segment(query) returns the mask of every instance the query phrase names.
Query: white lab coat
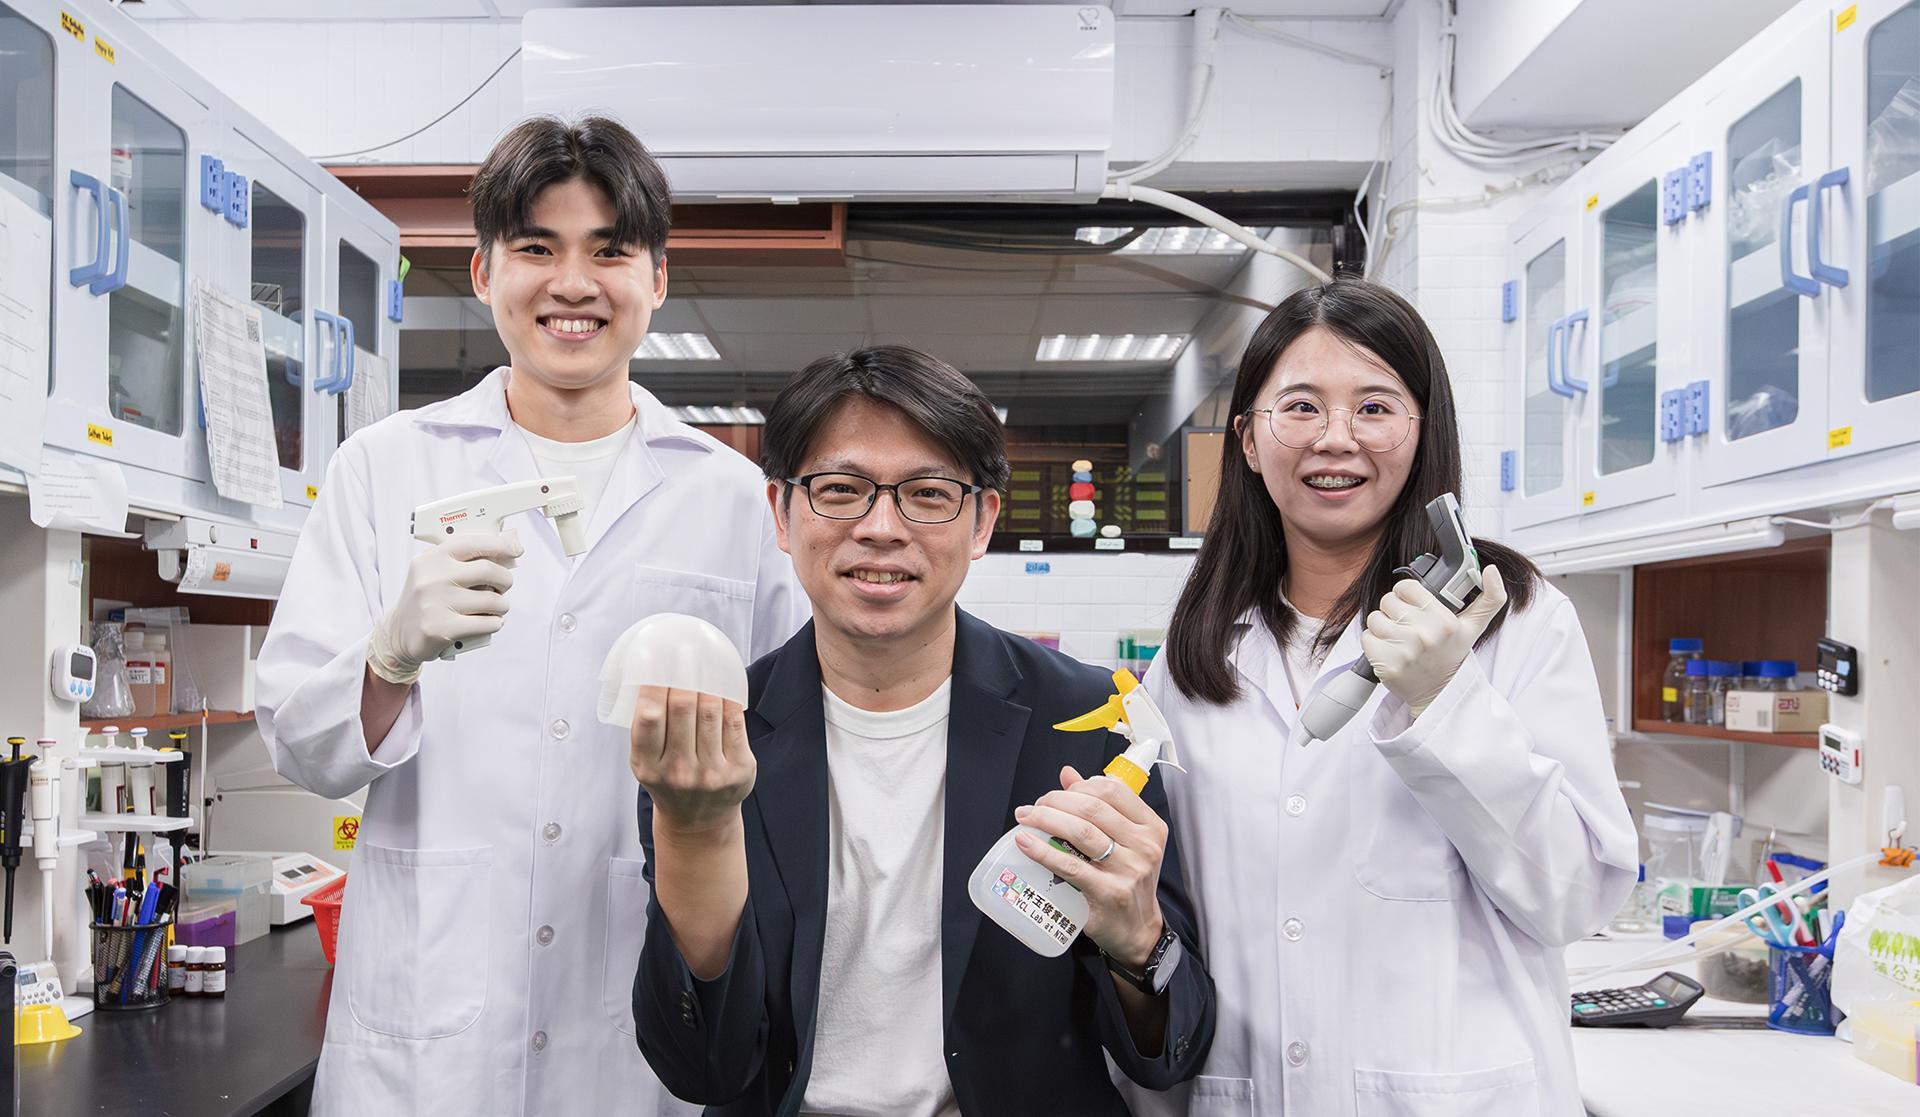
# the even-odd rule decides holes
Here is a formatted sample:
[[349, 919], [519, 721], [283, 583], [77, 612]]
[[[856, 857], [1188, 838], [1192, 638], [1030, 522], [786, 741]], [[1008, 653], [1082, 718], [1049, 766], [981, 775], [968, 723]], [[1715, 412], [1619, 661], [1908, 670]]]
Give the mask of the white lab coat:
[[[1571, 603], [1558, 590], [1543, 585], [1532, 604], [1471, 656], [1417, 724], [1383, 686], [1335, 739], [1305, 747], [1287, 744], [1297, 716], [1278, 644], [1250, 612], [1232, 660], [1244, 685], [1240, 700], [1219, 708], [1183, 698], [1163, 664], [1150, 669], [1145, 684], [1167, 715], [1188, 773], [1161, 768], [1220, 1010], [1217, 1033], [1200, 1079], [1167, 1095], [1135, 1094], [1136, 1112], [1307, 1117], [1525, 1117], [1581, 1114], [1568, 1028], [1569, 1002], [1561, 948], [1603, 926], [1636, 881], [1637, 837], [1617, 783], [1591, 659]], [[1309, 696], [1362, 654], [1356, 619], [1330, 654], [1318, 680], [1299, 679]]]
[[322, 1117], [376, 1114], [677, 1114], [695, 1111], [665, 1094], [637, 1049], [631, 1001], [648, 904], [626, 730], [597, 722], [598, 671], [611, 644], [634, 621], [661, 610], [694, 614], [717, 624], [749, 660], [780, 646], [804, 621], [808, 604], [777, 545], [760, 474], [745, 458], [676, 419], [646, 391], [632, 389], [640, 420], [589, 520], [587, 553], [568, 559], [552, 526], [537, 512], [508, 520], [523, 543], [504, 627], [486, 648], [427, 665], [392, 730], [370, 755], [358, 718], [368, 633], [401, 592], [411, 556], [427, 545], [410, 538], [410, 513], [427, 500], [536, 477], [537, 464], [505, 405], [506, 368], [457, 398], [393, 416], [353, 436], [336, 455], [300, 540], [258, 667], [259, 723], [277, 772], [330, 798], [369, 788], [351, 865], [313, 1111]]

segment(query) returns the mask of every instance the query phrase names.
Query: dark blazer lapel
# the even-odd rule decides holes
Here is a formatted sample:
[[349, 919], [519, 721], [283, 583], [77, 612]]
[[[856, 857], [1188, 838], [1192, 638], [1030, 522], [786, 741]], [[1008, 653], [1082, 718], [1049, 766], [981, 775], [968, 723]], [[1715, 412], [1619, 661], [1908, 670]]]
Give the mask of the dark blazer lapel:
[[983, 918], [968, 896], [967, 877], [987, 851], [1010, 825], [1012, 789], [1018, 757], [1025, 741], [1031, 709], [1014, 699], [1021, 677], [1003, 642], [1011, 638], [958, 609], [947, 757], [941, 930], [942, 934], [943, 1024], [951, 1021], [961, 981]]
[[757, 772], [753, 798], [795, 920], [790, 994], [800, 1049], [807, 1049], [815, 1026], [829, 881], [828, 820], [828, 773], [824, 731], [824, 708], [814, 633], [811, 622], [777, 653], [777, 659], [753, 713], [768, 724], [771, 732], [755, 744]]

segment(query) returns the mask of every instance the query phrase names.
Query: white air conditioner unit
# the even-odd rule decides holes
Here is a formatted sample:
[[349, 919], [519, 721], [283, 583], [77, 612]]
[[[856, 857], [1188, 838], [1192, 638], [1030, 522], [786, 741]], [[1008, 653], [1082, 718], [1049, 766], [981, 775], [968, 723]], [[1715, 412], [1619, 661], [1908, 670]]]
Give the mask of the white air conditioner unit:
[[1089, 200], [1097, 197], [1105, 178], [1114, 117], [1114, 17], [1104, 5], [906, 5], [879, 6], [679, 7], [537, 10], [523, 18], [523, 88], [526, 110], [571, 117], [598, 112], [623, 121], [663, 161], [677, 198], [758, 200], [994, 198]]

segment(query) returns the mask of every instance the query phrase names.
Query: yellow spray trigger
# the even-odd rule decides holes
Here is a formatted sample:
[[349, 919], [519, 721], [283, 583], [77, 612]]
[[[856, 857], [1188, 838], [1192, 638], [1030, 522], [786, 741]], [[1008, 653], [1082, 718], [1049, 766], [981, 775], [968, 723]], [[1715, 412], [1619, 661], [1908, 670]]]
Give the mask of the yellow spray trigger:
[[1103, 705], [1090, 712], [1054, 725], [1058, 731], [1083, 732], [1099, 729], [1112, 730], [1126, 718], [1121, 698], [1140, 685], [1131, 672], [1123, 669], [1114, 672], [1113, 676], [1117, 693], [1110, 696]]

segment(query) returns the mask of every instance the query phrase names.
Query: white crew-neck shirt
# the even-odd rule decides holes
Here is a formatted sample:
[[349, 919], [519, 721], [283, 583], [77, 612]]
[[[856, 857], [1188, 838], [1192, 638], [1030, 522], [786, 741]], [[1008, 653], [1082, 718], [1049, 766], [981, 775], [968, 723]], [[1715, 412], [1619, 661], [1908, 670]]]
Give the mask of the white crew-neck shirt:
[[518, 428], [527, 441], [542, 477], [573, 476], [577, 481], [584, 504], [580, 522], [591, 525], [596, 506], [603, 495], [622, 451], [630, 440], [638, 419], [637, 411], [622, 428], [606, 436], [582, 442], [561, 442], [538, 435], [523, 426]]
[[959, 1117], [943, 1054], [943, 1002], [940, 922], [944, 839], [944, 805], [951, 678], [926, 699], [907, 709], [882, 713], [855, 708], [823, 686], [827, 753], [830, 869], [814, 1056], [800, 1111], [803, 1117]]

